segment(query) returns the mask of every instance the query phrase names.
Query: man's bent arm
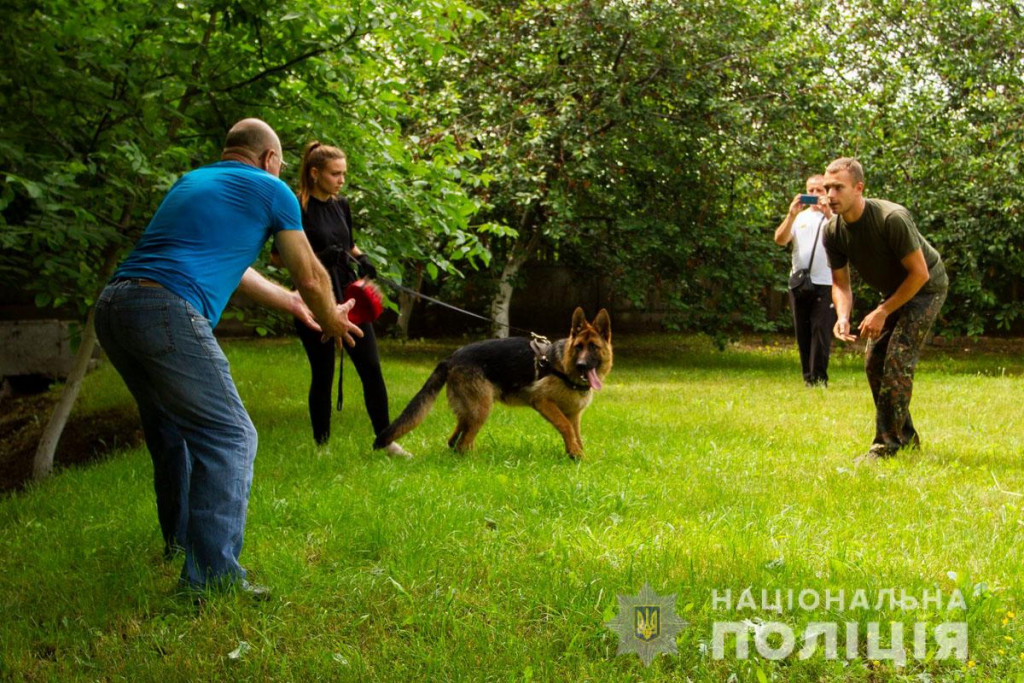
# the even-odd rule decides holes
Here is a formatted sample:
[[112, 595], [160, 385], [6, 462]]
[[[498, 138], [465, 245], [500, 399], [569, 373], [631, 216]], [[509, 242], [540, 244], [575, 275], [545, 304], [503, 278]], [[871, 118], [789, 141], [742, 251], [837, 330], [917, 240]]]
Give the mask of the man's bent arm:
[[774, 241], [780, 246], [784, 246], [790, 243], [792, 239], [792, 230], [795, 219], [802, 207], [799, 201], [799, 195], [796, 195], [792, 201], [786, 216], [776, 229], [774, 235]]
[[862, 335], [870, 339], [878, 337], [882, 331], [886, 318], [913, 298], [930, 278], [928, 268], [921, 249], [920, 248], [901, 258], [901, 265], [907, 271], [907, 275], [893, 294], [865, 317], [861, 322], [859, 327]]
[[283, 261], [303, 299], [319, 322], [326, 336], [335, 337], [344, 337], [348, 342], [351, 334], [362, 337], [362, 330], [348, 321], [347, 312], [336, 307], [330, 277], [317, 258], [303, 232], [283, 230], [276, 233], [275, 243]]
[[296, 317], [307, 326], [317, 331], [322, 331], [320, 327], [316, 322], [311, 311], [298, 293], [287, 289], [268, 279], [252, 268], [248, 268], [244, 273], [237, 290], [259, 304], [278, 310]]
[[919, 248], [901, 259], [901, 264], [907, 272], [906, 277], [894, 293], [878, 307], [887, 315], [890, 315], [912, 299], [930, 279], [930, 274], [923, 254], [923, 250]]

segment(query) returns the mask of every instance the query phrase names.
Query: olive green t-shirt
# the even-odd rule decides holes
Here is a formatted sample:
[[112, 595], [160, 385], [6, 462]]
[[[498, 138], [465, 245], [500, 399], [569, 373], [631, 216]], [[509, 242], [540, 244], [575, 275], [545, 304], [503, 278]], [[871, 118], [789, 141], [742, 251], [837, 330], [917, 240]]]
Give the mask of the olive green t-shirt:
[[838, 215], [834, 216], [824, 228], [823, 240], [830, 267], [837, 270], [850, 264], [870, 286], [876, 289], [886, 298], [892, 295], [904, 280], [908, 273], [901, 262], [904, 257], [921, 248], [931, 277], [918, 293], [930, 294], [945, 291], [948, 287], [948, 278], [940, 256], [936, 249], [922, 237], [906, 208], [885, 200], [865, 199], [865, 209], [859, 220], [848, 224]]

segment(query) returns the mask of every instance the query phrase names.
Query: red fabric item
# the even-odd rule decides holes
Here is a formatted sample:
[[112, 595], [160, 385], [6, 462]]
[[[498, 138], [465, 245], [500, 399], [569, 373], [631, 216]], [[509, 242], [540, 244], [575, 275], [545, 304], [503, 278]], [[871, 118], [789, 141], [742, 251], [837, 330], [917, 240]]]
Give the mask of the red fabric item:
[[381, 314], [383, 310], [382, 296], [380, 290], [371, 282], [364, 279], [359, 279], [347, 286], [344, 291], [344, 300], [355, 299], [355, 304], [348, 314], [349, 320], [357, 325], [376, 320]]

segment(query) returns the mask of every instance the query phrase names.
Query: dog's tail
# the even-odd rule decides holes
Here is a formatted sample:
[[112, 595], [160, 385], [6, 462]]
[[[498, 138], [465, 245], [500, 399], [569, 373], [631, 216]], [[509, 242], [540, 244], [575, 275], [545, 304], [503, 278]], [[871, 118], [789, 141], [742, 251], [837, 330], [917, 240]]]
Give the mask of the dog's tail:
[[384, 448], [416, 428], [425, 418], [430, 411], [437, 397], [447, 380], [450, 363], [446, 360], [439, 363], [418, 393], [414, 396], [397, 419], [395, 420], [376, 437], [373, 446], [374, 450]]

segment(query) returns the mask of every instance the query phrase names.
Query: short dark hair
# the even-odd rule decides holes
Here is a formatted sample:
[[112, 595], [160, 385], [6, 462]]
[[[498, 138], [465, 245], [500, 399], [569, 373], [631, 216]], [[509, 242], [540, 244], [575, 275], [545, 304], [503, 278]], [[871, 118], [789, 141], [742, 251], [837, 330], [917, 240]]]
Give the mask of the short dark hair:
[[855, 183], [859, 183], [864, 182], [864, 174], [863, 167], [856, 158], [846, 157], [835, 159], [827, 166], [826, 173], [834, 174], [845, 171], [850, 175], [851, 180]]

